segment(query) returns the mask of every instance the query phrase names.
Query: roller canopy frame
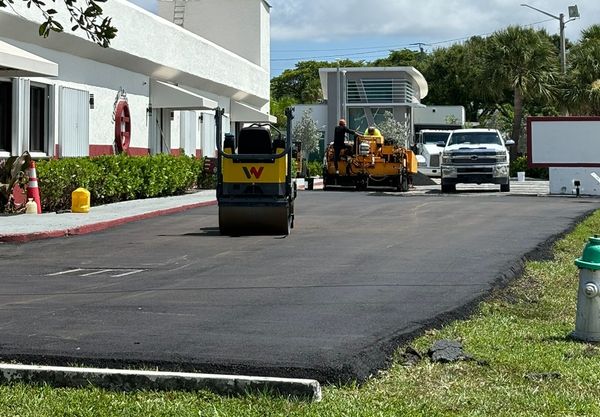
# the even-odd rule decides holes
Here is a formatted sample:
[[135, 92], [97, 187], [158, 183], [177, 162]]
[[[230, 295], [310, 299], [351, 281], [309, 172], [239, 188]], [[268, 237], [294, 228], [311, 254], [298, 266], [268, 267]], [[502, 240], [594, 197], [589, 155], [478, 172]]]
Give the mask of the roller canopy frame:
[[[293, 117], [293, 108], [287, 108], [285, 112], [287, 119], [286, 132], [287, 136], [284, 151], [276, 154], [232, 154], [224, 152], [222, 140], [223, 133], [222, 124], [222, 117], [225, 109], [217, 108], [215, 110], [217, 157], [217, 198], [219, 206], [219, 226], [221, 233], [234, 235], [243, 234], [248, 231], [262, 234], [271, 232], [289, 234], [289, 230], [293, 225], [294, 216], [293, 203], [295, 196], [295, 190], [292, 186], [292, 132], [291, 125]], [[234, 195], [225, 197], [224, 191], [223, 168], [223, 158], [230, 160], [234, 163], [261, 162], [271, 163], [288, 155], [285, 187], [286, 195]], [[281, 135], [281, 131], [271, 123], [255, 123], [245, 128], [267, 126], [276, 131]], [[283, 223], [282, 216], [272, 216], [272, 210], [278, 210], [278, 215], [280, 210], [285, 210], [285, 223]], [[251, 223], [237, 217], [253, 218]]]

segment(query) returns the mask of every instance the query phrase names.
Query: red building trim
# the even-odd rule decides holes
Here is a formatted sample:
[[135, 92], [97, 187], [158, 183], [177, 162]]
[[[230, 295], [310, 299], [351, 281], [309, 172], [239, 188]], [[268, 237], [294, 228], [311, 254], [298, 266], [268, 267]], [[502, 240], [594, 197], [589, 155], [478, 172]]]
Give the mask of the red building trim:
[[[105, 155], [114, 155], [114, 145], [89, 145], [89, 156], [91, 157]], [[133, 156], [144, 156], [149, 154], [150, 152], [148, 148], [143, 148], [129, 147], [128, 155]]]
[[140, 148], [130, 147], [128, 153], [129, 156], [145, 156], [150, 155], [150, 149], [148, 148]]
[[171, 155], [174, 156], [180, 156], [181, 154], [181, 149], [171, 149], [170, 152]]
[[202, 158], [203, 156], [203, 154], [202, 149], [196, 149], [196, 158]]

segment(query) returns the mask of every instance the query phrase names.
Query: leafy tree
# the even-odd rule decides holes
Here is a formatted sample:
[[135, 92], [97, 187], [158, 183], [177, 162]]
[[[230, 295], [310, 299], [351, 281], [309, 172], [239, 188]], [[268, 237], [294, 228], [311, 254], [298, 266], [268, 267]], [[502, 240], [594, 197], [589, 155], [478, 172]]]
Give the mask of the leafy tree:
[[280, 99], [284, 97], [291, 97], [298, 103], [314, 103], [322, 98], [322, 94], [318, 72], [319, 68], [334, 66], [330, 63], [322, 61], [305, 61], [297, 63], [295, 69], [286, 70], [279, 76], [271, 79], [271, 95], [272, 99]]
[[[72, 31], [81, 30], [94, 42], [104, 47], [108, 47], [112, 39], [116, 36], [117, 30], [112, 24], [112, 18], [102, 16], [102, 8], [98, 5], [108, 0], [79, 0], [63, 0], [69, 15], [69, 20], [72, 25], [70, 29]], [[49, 6], [42, 0], [0, 0], [0, 8], [10, 7], [17, 2], [24, 2], [29, 9], [32, 5], [40, 10], [45, 20], [39, 27], [39, 36], [48, 37], [51, 31], [58, 32], [63, 32], [64, 28], [62, 24], [56, 20], [59, 11]]]
[[277, 117], [277, 126], [281, 129], [285, 129], [287, 125], [287, 118], [285, 114], [285, 109], [294, 105], [296, 101], [293, 97], [285, 96], [278, 99], [272, 99], [270, 103], [270, 114]]
[[600, 25], [596, 24], [583, 31], [580, 42], [571, 48], [567, 62], [569, 66], [569, 71], [564, 88], [566, 102], [572, 113], [583, 115], [600, 115]]
[[292, 97], [298, 104], [315, 103], [323, 98], [319, 75], [319, 68], [334, 68], [339, 64], [340, 67], [351, 67], [362, 66], [363, 62], [357, 62], [349, 60], [338, 61], [340, 62], [312, 61], [305, 61], [297, 63], [295, 69], [286, 70], [280, 75], [271, 79], [271, 99], [280, 99], [284, 97]]
[[[514, 114], [512, 126], [512, 138], [517, 146], [521, 135], [521, 126], [524, 115], [524, 103], [528, 101], [539, 102], [551, 101], [557, 96], [558, 74], [558, 58], [554, 47], [545, 31], [536, 31], [532, 29], [515, 26], [511, 26], [506, 29], [495, 33], [488, 38], [483, 51], [482, 71], [478, 81], [478, 85], [482, 92], [489, 98], [500, 100], [504, 97], [507, 91], [513, 95], [513, 108]], [[511, 148], [511, 157], [516, 157], [518, 147]]]
[[400, 122], [395, 119], [393, 113], [386, 111], [384, 113], [382, 122], [376, 125], [386, 140], [403, 147], [406, 147], [408, 141], [410, 130], [407, 122]]
[[423, 73], [428, 83], [429, 89], [428, 96], [423, 100], [423, 104], [450, 105], [462, 105], [465, 109], [467, 120], [476, 121], [480, 113], [494, 104], [494, 100], [487, 100], [482, 94], [475, 82], [482, 70], [482, 52], [485, 42], [484, 38], [474, 37], [463, 44], [456, 44], [446, 48], [440, 48], [433, 51], [429, 60], [428, 64]]
[[419, 51], [414, 51], [407, 49], [391, 51], [388, 57], [375, 60], [368, 65], [371, 66], [378, 67], [401, 66], [411, 66], [416, 68], [417, 70], [421, 71], [426, 67], [429, 56], [427, 53]]
[[311, 118], [312, 109], [306, 109], [303, 113], [302, 117], [299, 122], [295, 124], [293, 131], [293, 139], [301, 142], [303, 151], [306, 155], [318, 149], [320, 136], [316, 122]]

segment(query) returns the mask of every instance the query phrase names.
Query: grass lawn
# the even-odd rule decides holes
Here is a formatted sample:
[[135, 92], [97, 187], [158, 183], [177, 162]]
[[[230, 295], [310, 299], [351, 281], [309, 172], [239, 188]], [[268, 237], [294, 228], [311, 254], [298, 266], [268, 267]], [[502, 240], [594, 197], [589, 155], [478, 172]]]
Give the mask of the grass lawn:
[[319, 403], [306, 403], [268, 395], [255, 395], [233, 398], [220, 397], [209, 393], [157, 392], [118, 393], [97, 389], [55, 389], [44, 386], [13, 385], [0, 387], [0, 416], [91, 416], [404, 416], [600, 416], [600, 347], [571, 340], [568, 335], [574, 330], [578, 280], [578, 272], [573, 260], [580, 256], [589, 236], [600, 230], [600, 210], [587, 219], [572, 232], [554, 245], [554, 260], [527, 262], [523, 276], [482, 305], [469, 320], [454, 322], [441, 329], [428, 332], [410, 344], [420, 352], [424, 352], [438, 339], [461, 339], [466, 352], [479, 360], [445, 364], [432, 363], [426, 359], [413, 366], [404, 366], [396, 359], [391, 367], [360, 386], [323, 386], [323, 401]]

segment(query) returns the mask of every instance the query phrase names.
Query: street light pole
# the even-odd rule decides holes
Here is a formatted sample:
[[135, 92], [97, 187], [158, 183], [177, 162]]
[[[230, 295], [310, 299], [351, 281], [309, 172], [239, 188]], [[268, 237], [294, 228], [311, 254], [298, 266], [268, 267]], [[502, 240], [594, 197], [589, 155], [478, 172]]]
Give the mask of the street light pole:
[[560, 13], [559, 17], [560, 27], [560, 58], [561, 72], [566, 75], [566, 46], [565, 35], [564, 30], [565, 32], [565, 27], [564, 14]]
[[530, 8], [555, 19], [559, 20], [560, 26], [559, 25], [560, 31], [560, 60], [561, 72], [566, 75], [566, 49], [565, 32], [565, 24], [580, 16], [579, 15], [576, 5], [569, 7], [569, 20], [565, 21], [565, 15], [561, 13], [557, 16], [527, 4], [521, 4], [521, 6]]
[[336, 115], [338, 120], [342, 117], [341, 114], [341, 86], [340, 67], [340, 63], [339, 59], [336, 59], [337, 68], [336, 73], [336, 93], [337, 91], [336, 98]]

